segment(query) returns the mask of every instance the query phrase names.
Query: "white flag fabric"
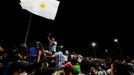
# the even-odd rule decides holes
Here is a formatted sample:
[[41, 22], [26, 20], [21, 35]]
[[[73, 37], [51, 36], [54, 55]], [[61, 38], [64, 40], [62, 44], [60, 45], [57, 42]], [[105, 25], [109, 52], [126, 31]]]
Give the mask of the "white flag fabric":
[[23, 9], [30, 11], [32, 13], [46, 18], [54, 20], [56, 16], [58, 8], [60, 2], [56, 0], [21, 0], [20, 6], [21, 5]]

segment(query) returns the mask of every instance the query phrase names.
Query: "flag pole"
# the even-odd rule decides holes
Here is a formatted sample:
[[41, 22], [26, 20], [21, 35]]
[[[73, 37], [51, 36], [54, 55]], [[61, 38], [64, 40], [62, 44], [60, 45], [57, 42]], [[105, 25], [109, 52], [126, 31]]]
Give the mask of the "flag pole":
[[28, 25], [27, 30], [25, 37], [24, 45], [26, 45], [27, 41], [27, 39], [30, 27], [31, 23], [32, 15], [31, 13]]

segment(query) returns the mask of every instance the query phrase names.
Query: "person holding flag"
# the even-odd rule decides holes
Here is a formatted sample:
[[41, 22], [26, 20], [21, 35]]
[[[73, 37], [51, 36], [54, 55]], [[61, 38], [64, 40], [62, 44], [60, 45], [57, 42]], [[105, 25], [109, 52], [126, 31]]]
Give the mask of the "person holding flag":
[[22, 8], [22, 9], [26, 10], [31, 13], [31, 14], [28, 25], [25, 38], [24, 44], [26, 44], [29, 31], [31, 23], [33, 13], [35, 15], [37, 15], [44, 18], [54, 20], [56, 16], [60, 2], [61, 1], [53, 0], [20, 0], [20, 4]]
[[56, 51], [57, 45], [57, 40], [56, 42], [55, 37], [52, 36], [50, 32], [48, 36], [49, 45], [49, 49], [52, 53], [53, 55]]

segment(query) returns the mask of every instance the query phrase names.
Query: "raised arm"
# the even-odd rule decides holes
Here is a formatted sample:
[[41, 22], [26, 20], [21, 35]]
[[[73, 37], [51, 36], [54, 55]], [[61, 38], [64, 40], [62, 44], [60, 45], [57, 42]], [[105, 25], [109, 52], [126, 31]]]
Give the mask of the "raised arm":
[[50, 32], [48, 35], [48, 41], [52, 43], [53, 42], [50, 38], [51, 34]]
[[41, 62], [40, 61], [41, 55], [42, 53], [39, 49], [37, 57], [37, 63]]

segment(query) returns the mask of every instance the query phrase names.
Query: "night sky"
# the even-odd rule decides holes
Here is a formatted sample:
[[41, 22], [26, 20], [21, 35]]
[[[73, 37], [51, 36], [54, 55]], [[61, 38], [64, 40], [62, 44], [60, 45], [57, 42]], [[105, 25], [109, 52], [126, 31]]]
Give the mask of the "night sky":
[[[113, 49], [114, 47], [113, 39], [115, 38], [119, 39], [119, 46], [127, 53], [132, 55], [133, 45], [133, 33], [133, 29], [132, 25], [134, 25], [133, 18], [133, 11], [130, 3], [124, 2], [102, 2], [83, 0], [61, 0], [57, 14], [57, 15], [54, 21], [33, 14], [28, 38], [28, 43], [34, 40], [38, 40], [42, 42], [44, 45], [48, 43], [47, 40], [47, 36], [49, 32], [53, 32], [54, 37], [55, 35], [59, 45], [63, 44], [65, 47], [70, 49], [77, 50], [86, 50], [91, 49], [91, 42], [93, 42], [93, 41], [97, 43], [97, 49], [103, 52], [106, 49]], [[3, 27], [1, 31], [2, 36], [0, 38], [7, 42], [12, 43], [23, 43], [24, 41], [27, 28], [29, 20], [31, 13], [21, 8], [20, 4], [19, 6], [19, 1], [16, 0], [15, 5], [15, 20], [14, 20], [15, 24], [8, 26], [10, 25], [5, 25], [1, 26]], [[14, 18], [10, 18], [10, 19], [14, 19]]]

